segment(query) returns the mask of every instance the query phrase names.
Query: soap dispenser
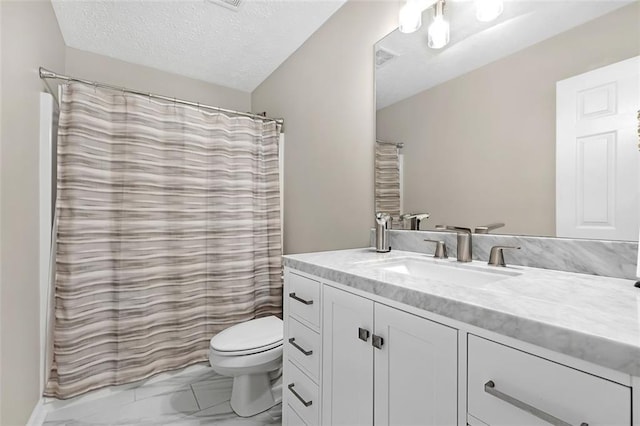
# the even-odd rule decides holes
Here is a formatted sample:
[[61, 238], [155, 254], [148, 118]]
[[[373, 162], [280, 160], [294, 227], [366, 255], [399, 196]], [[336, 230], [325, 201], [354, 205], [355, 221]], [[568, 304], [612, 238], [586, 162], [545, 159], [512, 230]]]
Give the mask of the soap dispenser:
[[376, 225], [375, 229], [376, 245], [376, 252], [382, 253], [391, 251], [388, 240], [388, 235], [387, 231], [391, 223], [391, 216], [386, 213], [380, 212], [376, 214]]

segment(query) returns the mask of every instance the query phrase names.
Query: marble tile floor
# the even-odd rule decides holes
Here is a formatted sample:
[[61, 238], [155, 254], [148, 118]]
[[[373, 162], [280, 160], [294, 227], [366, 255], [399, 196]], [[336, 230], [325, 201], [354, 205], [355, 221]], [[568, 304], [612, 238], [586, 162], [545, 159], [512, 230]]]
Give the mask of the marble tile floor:
[[183, 425], [252, 426], [281, 425], [281, 408], [280, 404], [265, 412], [249, 418], [241, 418], [232, 411], [229, 402], [231, 394], [232, 378], [217, 375], [207, 364], [198, 364], [181, 370], [157, 375], [149, 379], [131, 384], [111, 387], [99, 390], [68, 400], [59, 400], [48, 398], [45, 402], [46, 416], [44, 426], [140, 425]]

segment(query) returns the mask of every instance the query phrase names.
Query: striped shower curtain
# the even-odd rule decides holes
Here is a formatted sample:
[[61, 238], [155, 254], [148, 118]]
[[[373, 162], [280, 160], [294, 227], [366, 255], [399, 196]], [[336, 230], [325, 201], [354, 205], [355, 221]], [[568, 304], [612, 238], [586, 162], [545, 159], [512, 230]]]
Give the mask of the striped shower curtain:
[[399, 219], [401, 208], [399, 155], [397, 146], [393, 144], [375, 142], [375, 212], [384, 212], [390, 214], [396, 223]]
[[63, 91], [59, 129], [57, 214], [58, 222], [55, 295], [54, 363], [45, 395], [66, 398], [100, 387], [131, 382], [207, 359], [209, 338], [228, 326], [260, 316], [280, 314], [282, 299], [281, 266], [281, 233], [278, 154], [279, 126], [273, 122], [206, 112], [173, 104], [159, 104], [145, 97], [98, 89], [80, 84], [70, 84]]

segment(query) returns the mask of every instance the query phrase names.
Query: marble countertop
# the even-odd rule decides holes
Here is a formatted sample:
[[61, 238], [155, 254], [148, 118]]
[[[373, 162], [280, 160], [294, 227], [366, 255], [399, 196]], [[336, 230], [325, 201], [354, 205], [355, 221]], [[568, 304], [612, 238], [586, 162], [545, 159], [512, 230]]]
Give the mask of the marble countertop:
[[[284, 265], [319, 277], [520, 340], [635, 376], [640, 376], [640, 290], [629, 280], [517, 266], [497, 269], [477, 261], [460, 265], [454, 259], [434, 260], [432, 256], [412, 252], [394, 251], [387, 253], [376, 253], [374, 248], [365, 248], [291, 255], [284, 256]], [[492, 282], [475, 285], [440, 281], [388, 271], [371, 266], [378, 261], [389, 262], [402, 258], [416, 258], [445, 263], [451, 266], [517, 274]]]

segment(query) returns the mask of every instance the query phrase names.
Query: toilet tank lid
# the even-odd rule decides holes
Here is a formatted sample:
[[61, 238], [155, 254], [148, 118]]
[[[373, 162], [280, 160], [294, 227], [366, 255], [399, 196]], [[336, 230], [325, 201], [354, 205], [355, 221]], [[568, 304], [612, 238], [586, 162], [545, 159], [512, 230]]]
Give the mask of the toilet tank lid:
[[269, 316], [252, 320], [237, 324], [226, 329], [214, 336], [210, 342], [210, 346], [217, 351], [226, 352], [235, 352], [271, 346], [282, 341], [283, 337], [283, 325], [282, 320], [274, 316]]

